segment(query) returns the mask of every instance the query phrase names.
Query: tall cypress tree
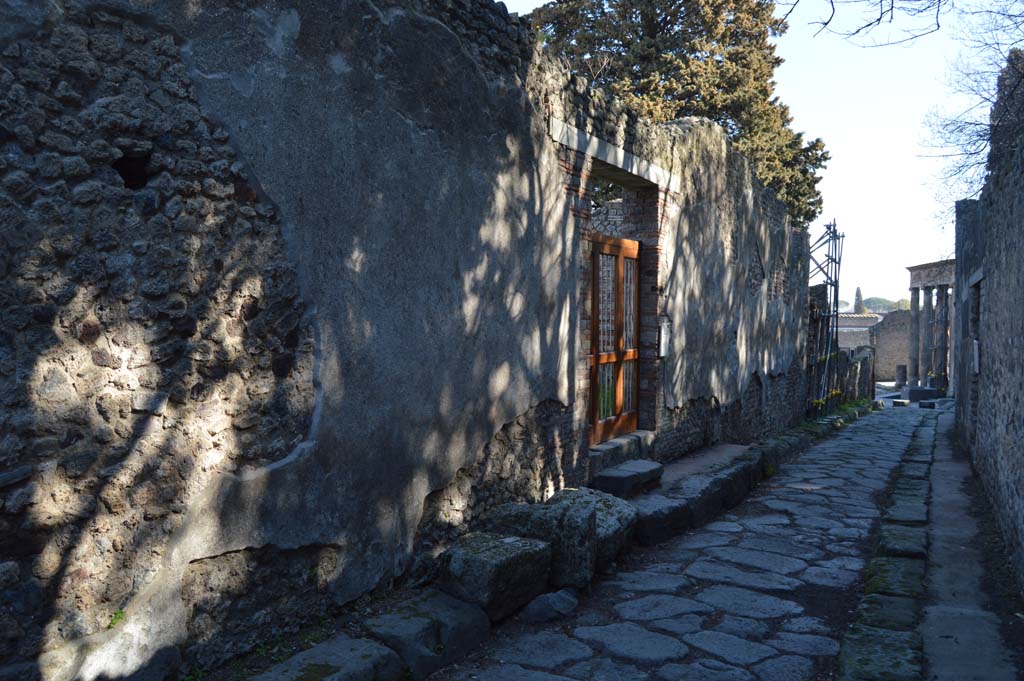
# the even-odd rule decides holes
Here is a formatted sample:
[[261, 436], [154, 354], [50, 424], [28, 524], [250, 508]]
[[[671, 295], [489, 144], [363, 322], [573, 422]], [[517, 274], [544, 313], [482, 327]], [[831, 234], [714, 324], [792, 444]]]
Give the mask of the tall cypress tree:
[[688, 116], [704, 116], [722, 125], [739, 150], [751, 160], [761, 181], [774, 189], [796, 222], [806, 225], [822, 211], [817, 174], [829, 158], [820, 138], [807, 143], [801, 134], [792, 130], [789, 109], [774, 96], [773, 70], [782, 63], [770, 40], [786, 31], [786, 22], [773, 16], [775, 4], [770, 0], [556, 0], [535, 10], [531, 18], [550, 49], [566, 58], [574, 71], [623, 100], [642, 115], [661, 122]]
[[860, 287], [856, 287], [854, 306], [853, 310], [855, 314], [863, 314], [867, 312], [867, 309], [864, 303]]

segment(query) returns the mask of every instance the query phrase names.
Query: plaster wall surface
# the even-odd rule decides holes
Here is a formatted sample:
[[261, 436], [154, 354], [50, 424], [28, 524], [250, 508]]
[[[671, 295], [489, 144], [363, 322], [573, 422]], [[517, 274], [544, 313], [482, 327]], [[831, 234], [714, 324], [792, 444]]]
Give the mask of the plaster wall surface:
[[[958, 433], [970, 452], [990, 498], [1012, 554], [1012, 562], [1024, 591], [1024, 432], [1024, 411], [1021, 387], [1024, 383], [1024, 319], [1019, 312], [1019, 300], [1024, 281], [1024, 236], [1020, 228], [1019, 216], [1024, 207], [1021, 179], [1024, 175], [1024, 147], [1021, 143], [1020, 122], [1024, 109], [1017, 82], [1011, 74], [1020, 72], [1019, 64], [1007, 68], [999, 80], [999, 96], [993, 111], [992, 150], [990, 154], [987, 181], [978, 201], [958, 201], [956, 228], [956, 353]], [[1015, 51], [1010, 58], [1020, 60], [1020, 53]]]
[[[106, 14], [54, 4], [48, 13], [13, 9], [4, 17], [5, 53], [29, 60], [3, 72], [5, 77], [35, 85], [39, 102], [66, 78], [87, 98], [71, 110], [103, 95], [153, 97], [173, 72], [190, 105], [217, 127], [216, 142], [238, 151], [254, 189], [282, 214], [276, 264], [292, 271], [296, 298], [316, 319], [317, 402], [304, 405], [296, 434], [303, 443], [247, 469], [211, 471], [194, 487], [142, 584], [102, 606], [125, 612], [122, 625], [106, 630], [106, 619], [71, 628], [55, 615], [23, 651], [48, 679], [132, 674], [187, 640], [215, 637], [222, 622], [209, 612], [199, 627], [181, 597], [186, 566], [267, 546], [280, 553], [323, 547], [332, 555], [300, 558], [315, 567], [328, 597], [344, 602], [405, 571], [425, 498], [473, 460], [502, 427], [547, 399], [563, 405], [573, 401], [576, 258], [578, 247], [547, 129], [529, 101], [524, 58], [533, 54], [518, 23], [487, 2], [467, 11], [461, 25], [430, 8], [353, 2], [265, 3], [246, 9], [172, 2], [148, 4], [141, 16], [135, 3], [102, 3]], [[84, 67], [60, 56], [41, 77], [32, 70], [63, 33], [87, 32], [104, 22], [116, 63], [106, 64], [86, 34]], [[4, 145], [32, 153], [39, 139], [21, 139], [14, 107], [4, 112]], [[109, 167], [97, 190], [102, 198], [116, 189], [132, 200]], [[163, 40], [162, 61], [146, 62], [135, 46]], [[57, 459], [13, 481], [34, 484]], [[96, 92], [105, 79], [136, 91]], [[177, 462], [185, 453], [168, 446], [164, 459]], [[549, 488], [565, 484], [560, 470], [552, 471]], [[246, 557], [240, 565], [270, 564], [275, 561]], [[66, 577], [52, 588], [67, 591], [73, 582]], [[16, 195], [21, 177], [5, 178]], [[56, 300], [54, 314], [61, 318], [66, 304]], [[84, 72], [77, 81], [63, 71], [77, 69]], [[155, 245], [162, 236], [139, 233]]]
[[838, 328], [838, 337], [839, 347], [843, 349], [854, 350], [861, 346], [870, 345], [870, 333], [868, 328]]
[[[4, 631], [12, 631], [0, 677], [111, 678], [173, 669], [182, 654], [189, 663], [215, 663], [256, 644], [262, 632], [247, 622], [281, 622], [282, 633], [309, 609], [344, 603], [409, 571], [415, 541], [438, 539], [498, 502], [537, 500], [586, 478], [585, 396], [578, 385], [585, 190], [567, 184], [563, 148], [550, 139], [554, 116], [619, 149], [664, 182], [652, 277], [659, 314], [673, 324], [669, 350], [650, 386], [662, 425], [684, 413], [664, 435], [663, 458], [687, 451], [667, 436], [697, 429], [713, 440], [731, 432], [753, 438], [800, 415], [806, 295], [806, 241], [715, 125], [696, 119], [655, 127], [587, 87], [537, 52], [525, 27], [493, 3], [264, 2], [243, 8], [209, 3], [108, 1], [84, 4], [7, 2], [0, 8], [2, 207], [23, 219], [3, 225], [6, 253], [28, 253], [19, 239], [37, 239], [32, 257], [0, 269], [15, 298], [5, 302], [0, 371], [8, 383], [32, 376], [27, 393], [10, 393], [29, 418], [0, 420], [4, 446], [21, 438], [36, 459], [2, 461], [4, 539], [28, 533], [34, 541], [0, 554]], [[160, 442], [129, 468], [108, 460], [159, 434]], [[80, 554], [110, 561], [98, 572], [60, 561]], [[115, 165], [122, 157], [142, 165], [142, 186]], [[121, 537], [103, 530], [136, 513]], [[121, 565], [145, 547], [147, 561]], [[119, 342], [119, 327], [139, 327]], [[84, 437], [68, 439], [69, 423]]]

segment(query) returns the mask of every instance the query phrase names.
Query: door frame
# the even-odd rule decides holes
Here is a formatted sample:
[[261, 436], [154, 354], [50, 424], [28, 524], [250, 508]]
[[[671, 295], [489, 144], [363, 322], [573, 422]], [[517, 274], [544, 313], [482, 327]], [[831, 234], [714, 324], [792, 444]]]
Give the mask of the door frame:
[[[637, 429], [639, 413], [640, 273], [640, 241], [591, 234], [588, 238], [591, 243], [591, 343], [589, 359], [590, 369], [590, 439], [592, 445]], [[610, 352], [598, 353], [600, 340], [600, 255], [611, 255], [616, 257], [614, 302], [615, 348]], [[625, 262], [627, 258], [635, 261], [633, 314], [634, 318], [633, 348], [625, 348], [624, 308]], [[599, 367], [605, 364], [613, 364], [615, 392], [612, 417], [599, 420]], [[624, 399], [623, 364], [627, 361], [635, 361], [634, 370], [632, 411], [623, 414]]]

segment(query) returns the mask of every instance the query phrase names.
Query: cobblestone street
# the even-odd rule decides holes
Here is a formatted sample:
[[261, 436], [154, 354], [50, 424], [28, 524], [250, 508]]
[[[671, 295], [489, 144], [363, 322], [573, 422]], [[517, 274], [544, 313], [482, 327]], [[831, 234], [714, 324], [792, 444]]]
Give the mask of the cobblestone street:
[[[914, 514], [913, 502], [925, 503], [927, 494], [888, 506], [884, 492], [903, 460], [902, 475], [918, 475], [927, 489], [928, 464], [936, 437], [936, 413], [917, 409], [887, 409], [866, 418], [804, 452], [729, 513], [699, 529], [623, 559], [616, 572], [600, 580], [575, 613], [557, 622], [530, 626], [517, 621], [504, 626], [491, 642], [464, 664], [440, 672], [432, 678], [450, 680], [541, 681], [566, 678], [599, 680], [792, 681], [833, 678], [837, 672], [842, 635], [854, 619], [864, 591], [867, 563], [873, 556], [882, 513]], [[892, 579], [905, 581], [924, 560], [883, 558], [894, 563]], [[895, 617], [902, 599], [875, 585], [882, 610]], [[878, 670], [878, 678], [887, 678], [888, 655], [883, 653]], [[923, 567], [911, 594], [923, 593]], [[907, 654], [920, 664], [920, 643]]]

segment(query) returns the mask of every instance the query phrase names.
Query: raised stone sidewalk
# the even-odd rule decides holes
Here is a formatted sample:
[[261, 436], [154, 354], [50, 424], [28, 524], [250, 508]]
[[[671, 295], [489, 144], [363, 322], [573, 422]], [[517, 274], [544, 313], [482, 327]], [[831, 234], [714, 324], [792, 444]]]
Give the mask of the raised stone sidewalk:
[[512, 620], [466, 661], [433, 674], [435, 681], [554, 681], [560, 679], [617, 680], [798, 681], [835, 675], [841, 640], [862, 597], [866, 563], [873, 555], [879, 519], [885, 509], [885, 492], [926, 413], [915, 410], [882, 410], [803, 452], [732, 511], [701, 528], [622, 558], [615, 573], [600, 580], [574, 613], [540, 626]]
[[[755, 681], [870, 680], [1024, 681], [1024, 604], [992, 576], [999, 554], [998, 539], [977, 529], [992, 517], [972, 481], [969, 462], [952, 447], [949, 404], [930, 409], [883, 409], [792, 457], [783, 452], [808, 445], [806, 434], [789, 435], [755, 449], [721, 447], [667, 467], [659, 489], [626, 502], [585, 490], [568, 490], [562, 504], [532, 507], [512, 503], [492, 519], [490, 530], [548, 537], [550, 542], [477, 532], [450, 559], [460, 564], [449, 576], [469, 570], [476, 581], [456, 580], [472, 593], [455, 598], [432, 589], [405, 595], [351, 630], [292, 657], [256, 678], [343, 681], [428, 678], [434, 681], [620, 681], [659, 680]], [[577, 583], [585, 586], [544, 593], [507, 619], [508, 612], [491, 613], [484, 604], [527, 601], [542, 590]], [[639, 543], [656, 545], [617, 556], [627, 538], [621, 527], [635, 523]], [[631, 517], [608, 515], [596, 523], [591, 502], [628, 510]], [[595, 536], [600, 548], [585, 561], [582, 536]], [[495, 591], [507, 595], [512, 587], [532, 589], [513, 598], [480, 597]], [[734, 506], [764, 474], [770, 477], [729, 513], [719, 511]], [[683, 505], [686, 514], [661, 513], [659, 505]], [[844, 425], [834, 418], [816, 425], [825, 432]], [[517, 543], [526, 543], [542, 554], [530, 558]], [[662, 533], [658, 519], [681, 518]], [[522, 580], [523, 560], [537, 574]], [[587, 592], [595, 568], [601, 573]], [[480, 562], [490, 569], [473, 572]]]

